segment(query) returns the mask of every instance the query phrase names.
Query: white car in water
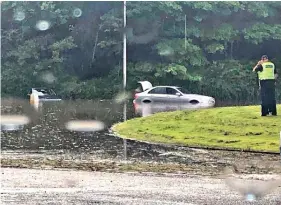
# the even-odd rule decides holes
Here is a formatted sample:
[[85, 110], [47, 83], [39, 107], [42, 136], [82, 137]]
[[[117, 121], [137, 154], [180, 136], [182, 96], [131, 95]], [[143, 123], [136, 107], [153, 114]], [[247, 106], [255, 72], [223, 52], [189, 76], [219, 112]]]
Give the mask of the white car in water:
[[183, 88], [175, 86], [157, 86], [153, 87], [151, 83], [147, 81], [139, 81], [138, 83], [141, 85], [136, 92], [134, 96], [134, 102], [135, 109], [138, 113], [145, 103], [145, 106], [150, 105], [151, 108], [168, 110], [179, 109], [206, 108], [215, 107], [215, 100], [213, 97], [196, 94], [192, 94]]
[[32, 88], [29, 93], [28, 95], [29, 97], [32, 93], [36, 93], [38, 96], [40, 101], [61, 101], [62, 99], [58, 97], [56, 93], [51, 89], [41, 88]]

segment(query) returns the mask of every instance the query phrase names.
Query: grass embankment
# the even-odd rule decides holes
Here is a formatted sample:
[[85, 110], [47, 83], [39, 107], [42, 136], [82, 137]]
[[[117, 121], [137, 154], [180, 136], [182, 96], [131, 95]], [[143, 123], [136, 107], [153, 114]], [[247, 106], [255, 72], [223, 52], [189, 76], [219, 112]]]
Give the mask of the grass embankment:
[[279, 116], [274, 116], [260, 117], [260, 106], [227, 107], [223, 108], [204, 109], [193, 111], [181, 111], [160, 113], [144, 118], [137, 118], [118, 124], [113, 127], [113, 130], [118, 133], [121, 137], [157, 143], [175, 144], [189, 146], [197, 146], [219, 148], [227, 148], [243, 150], [251, 150], [260, 151], [279, 152], [279, 137], [281, 129], [281, 106], [280, 103], [277, 107]]

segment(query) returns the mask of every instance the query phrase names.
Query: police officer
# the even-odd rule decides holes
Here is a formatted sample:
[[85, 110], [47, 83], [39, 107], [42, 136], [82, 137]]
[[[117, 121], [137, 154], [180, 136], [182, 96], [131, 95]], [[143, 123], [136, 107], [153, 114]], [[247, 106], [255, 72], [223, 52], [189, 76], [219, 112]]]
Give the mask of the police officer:
[[268, 60], [268, 59], [267, 55], [262, 55], [261, 59], [253, 69], [253, 72], [257, 72], [258, 76], [262, 103], [261, 104], [261, 116], [273, 115], [277, 116], [277, 110], [275, 94], [275, 87], [277, 76], [277, 72], [274, 64]]

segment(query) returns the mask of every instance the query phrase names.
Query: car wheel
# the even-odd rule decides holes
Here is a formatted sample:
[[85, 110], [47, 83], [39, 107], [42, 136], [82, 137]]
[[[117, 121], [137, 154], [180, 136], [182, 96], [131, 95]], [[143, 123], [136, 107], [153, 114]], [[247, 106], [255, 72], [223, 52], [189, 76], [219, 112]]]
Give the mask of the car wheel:
[[146, 99], [147, 100], [143, 100], [142, 103], [149, 104], [147, 103], [151, 103], [151, 101]]
[[200, 102], [197, 100], [191, 100], [190, 103], [194, 105], [194, 104], [198, 104]]

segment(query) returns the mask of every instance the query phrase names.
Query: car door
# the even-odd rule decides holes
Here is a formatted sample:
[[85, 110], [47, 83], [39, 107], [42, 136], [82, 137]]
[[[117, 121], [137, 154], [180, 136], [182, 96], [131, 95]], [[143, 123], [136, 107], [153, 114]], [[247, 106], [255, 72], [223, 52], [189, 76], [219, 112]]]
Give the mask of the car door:
[[166, 88], [164, 87], [156, 87], [152, 89], [148, 92], [148, 96], [152, 99], [153, 103], [158, 103], [162, 104], [163, 103], [167, 103], [168, 101], [168, 97], [166, 93]]
[[181, 104], [182, 102], [182, 97], [181, 95], [177, 95], [177, 93], [181, 93], [176, 89], [171, 87], [167, 87], [166, 90], [167, 95], [169, 100], [168, 99], [169, 103], [176, 104]]

